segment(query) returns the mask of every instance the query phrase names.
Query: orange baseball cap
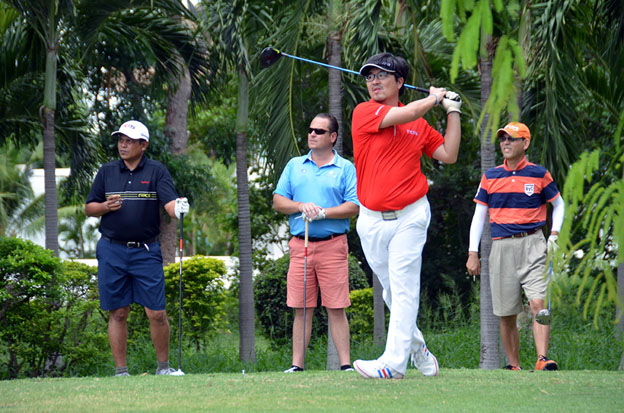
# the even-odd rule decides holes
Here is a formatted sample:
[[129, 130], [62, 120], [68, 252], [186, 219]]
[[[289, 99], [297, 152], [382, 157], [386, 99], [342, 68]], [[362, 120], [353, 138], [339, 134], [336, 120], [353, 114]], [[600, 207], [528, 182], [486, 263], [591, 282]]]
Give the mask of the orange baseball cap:
[[504, 128], [498, 129], [497, 133], [497, 137], [500, 137], [504, 132], [515, 138], [518, 137], [523, 138], [530, 142], [531, 139], [530, 130], [525, 124], [518, 122], [509, 122]]

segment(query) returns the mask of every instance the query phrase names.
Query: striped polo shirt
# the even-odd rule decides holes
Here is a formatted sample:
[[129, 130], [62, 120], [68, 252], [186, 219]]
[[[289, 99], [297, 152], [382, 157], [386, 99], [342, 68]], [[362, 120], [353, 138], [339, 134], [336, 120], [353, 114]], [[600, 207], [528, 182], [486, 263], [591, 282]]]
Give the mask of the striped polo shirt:
[[99, 230], [103, 236], [120, 241], [141, 241], [150, 239], [157, 236], [160, 231], [160, 207], [177, 198], [172, 178], [165, 166], [161, 163], [143, 156], [138, 166], [133, 170], [129, 170], [122, 159], [104, 164], [97, 173], [86, 202], [103, 202], [111, 195], [119, 194], [123, 200], [121, 209], [104, 214], [101, 218]]
[[499, 239], [523, 232], [528, 232], [541, 228], [546, 222], [546, 203], [551, 202], [559, 196], [559, 191], [548, 170], [542, 166], [528, 162], [525, 156], [514, 171], [509, 168], [506, 159], [503, 165], [487, 170], [483, 176], [474, 201], [488, 207], [490, 215], [491, 233], [493, 239]]

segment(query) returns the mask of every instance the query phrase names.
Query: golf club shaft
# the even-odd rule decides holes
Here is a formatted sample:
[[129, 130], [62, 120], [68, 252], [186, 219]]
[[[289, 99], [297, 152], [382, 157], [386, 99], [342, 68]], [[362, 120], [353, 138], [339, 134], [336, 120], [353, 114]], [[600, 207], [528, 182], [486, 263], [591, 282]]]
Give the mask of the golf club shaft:
[[[285, 53], [280, 51], [279, 53], [284, 56], [286, 56], [298, 60], [318, 65], [333, 69], [339, 70], [344, 72], [353, 74], [360, 75], [360, 73], [356, 71], [347, 69], [332, 65], [296, 56]], [[424, 93], [429, 93], [429, 89], [413, 86], [408, 84], [404, 84], [404, 87], [418, 91]]]
[[179, 321], [178, 330], [178, 371], [181, 371], [181, 349], [182, 327], [182, 269], [183, 247], [183, 222], [184, 216], [183, 212], [180, 216], [180, 239], [179, 262], [180, 263], [179, 270], [179, 312], [178, 323]]
[[304, 251], [304, 275], [303, 304], [303, 334], [302, 338], [303, 346], [302, 344], [303, 354], [302, 352], [303, 357], [302, 368], [305, 369], [306, 349], [306, 294], [307, 272], [307, 262], [308, 248], [309, 228], [309, 224], [307, 220], [303, 220], [305, 221]]
[[549, 273], [548, 292], [548, 310], [550, 314], [551, 304], [551, 289], [552, 287], [551, 282], [552, 284], [553, 267], [552, 260], [550, 263]]

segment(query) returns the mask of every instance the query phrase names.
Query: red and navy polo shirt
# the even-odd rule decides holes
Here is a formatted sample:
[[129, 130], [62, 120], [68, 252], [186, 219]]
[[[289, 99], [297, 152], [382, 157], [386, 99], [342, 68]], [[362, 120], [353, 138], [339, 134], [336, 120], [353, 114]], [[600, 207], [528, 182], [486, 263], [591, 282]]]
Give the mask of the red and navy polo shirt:
[[156, 237], [160, 231], [160, 205], [164, 205], [178, 197], [170, 174], [163, 164], [143, 156], [138, 166], [134, 170], [129, 171], [122, 159], [104, 164], [98, 171], [86, 201], [87, 204], [91, 202], [103, 202], [111, 195], [117, 194], [122, 196], [123, 202], [121, 209], [104, 214], [101, 218], [99, 230], [103, 236], [116, 240], [127, 241], [143, 241]]
[[499, 239], [523, 232], [528, 232], [541, 228], [546, 222], [546, 203], [551, 202], [559, 196], [559, 191], [548, 170], [542, 166], [527, 161], [525, 157], [514, 170], [509, 169], [506, 162], [502, 165], [487, 170], [483, 176], [474, 201], [487, 206], [490, 214], [491, 234], [493, 239]]

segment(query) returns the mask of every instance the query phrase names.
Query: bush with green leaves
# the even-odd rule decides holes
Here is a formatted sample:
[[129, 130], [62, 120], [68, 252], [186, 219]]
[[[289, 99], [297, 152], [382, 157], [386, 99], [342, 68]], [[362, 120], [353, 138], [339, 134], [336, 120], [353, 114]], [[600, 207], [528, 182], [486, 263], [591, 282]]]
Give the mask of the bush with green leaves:
[[[277, 345], [286, 344], [291, 338], [294, 311], [286, 305], [287, 287], [287, 276], [289, 265], [289, 255], [287, 254], [276, 260], [267, 262], [262, 273], [257, 275], [254, 279], [255, 306], [258, 319], [262, 327], [263, 334]], [[349, 289], [354, 290], [369, 287], [366, 276], [357, 260], [350, 254], [349, 259]], [[316, 311], [313, 326], [313, 337], [318, 337], [327, 334], [327, 315], [325, 311]], [[317, 308], [321, 308], [319, 292], [319, 301]]]
[[[352, 341], [364, 341], [373, 338], [374, 317], [373, 296], [373, 287], [350, 291], [350, 296], [351, 306], [346, 309], [347, 316], [349, 320], [350, 333]], [[385, 311], [386, 320], [389, 318], [389, 312]]]
[[0, 356], [0, 378], [71, 375], [92, 372], [95, 364], [103, 363], [102, 350], [106, 345], [106, 324], [98, 311], [97, 286], [94, 268], [81, 264], [61, 262], [52, 252], [30, 242], [15, 238], [1, 238], [0, 243], [0, 345], [7, 356]]
[[[227, 315], [225, 309], [227, 297], [225, 282], [227, 272], [225, 264], [221, 260], [207, 257], [196, 256], [183, 261], [182, 266], [182, 306], [183, 310], [182, 319], [184, 336], [192, 342], [198, 349], [205, 339], [212, 336], [227, 327]], [[179, 311], [179, 284], [180, 266], [178, 262], [165, 267], [165, 285], [166, 307], [170, 320], [177, 320]], [[177, 333], [178, 323], [171, 322], [172, 336]]]

